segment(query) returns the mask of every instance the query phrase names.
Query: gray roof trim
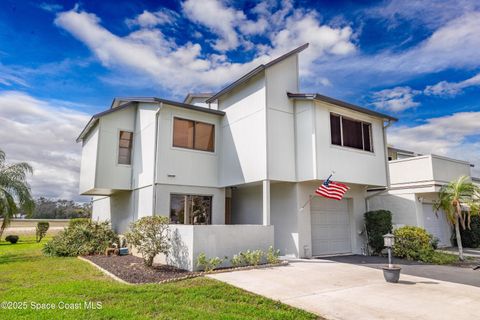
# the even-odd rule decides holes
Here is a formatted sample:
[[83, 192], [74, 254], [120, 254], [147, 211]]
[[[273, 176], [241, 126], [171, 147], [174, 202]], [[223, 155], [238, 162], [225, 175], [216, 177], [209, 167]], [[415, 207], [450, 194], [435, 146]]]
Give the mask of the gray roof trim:
[[[80, 142], [90, 130], [97, 122], [99, 118], [105, 115], [127, 108], [134, 105], [139, 102], [152, 103], [162, 103], [190, 110], [208, 113], [221, 116], [225, 115], [225, 112], [218, 110], [210, 109], [193, 105], [178, 102], [154, 97], [127, 97], [123, 98], [115, 98], [111, 104], [111, 108], [102, 112], [93, 115], [76, 140], [76, 142]], [[119, 104], [122, 102], [126, 102], [127, 103]], [[117, 108], [113, 106], [118, 105]]]
[[299, 99], [316, 100], [326, 102], [332, 104], [349, 109], [355, 111], [371, 115], [377, 117], [390, 120], [391, 121], [398, 121], [398, 119], [389, 115], [381, 113], [362, 107], [343, 101], [333, 98], [319, 94], [313, 93], [315, 94], [309, 93], [293, 93], [287, 92], [288, 98]]
[[244, 83], [267, 68], [276, 64], [284, 60], [289, 57], [302, 51], [308, 47], [310, 43], [306, 43], [301, 46], [265, 64], [262, 64], [244, 75], [227, 86], [222, 89], [218, 92], [205, 101], [209, 104], [217, 99], [222, 95], [230, 91], [239, 85]]
[[209, 98], [215, 94], [213, 93], [188, 93], [186, 97], [184, 98], [183, 103], [188, 103], [192, 100], [190, 99], [199, 98]]

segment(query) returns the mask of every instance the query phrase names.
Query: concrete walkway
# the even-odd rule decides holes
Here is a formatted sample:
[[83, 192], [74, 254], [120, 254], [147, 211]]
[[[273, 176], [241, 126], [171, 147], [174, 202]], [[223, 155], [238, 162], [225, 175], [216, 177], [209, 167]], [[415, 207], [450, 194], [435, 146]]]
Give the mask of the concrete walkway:
[[215, 274], [210, 277], [290, 305], [315, 313], [328, 319], [416, 319], [438, 319], [476, 319], [480, 313], [480, 288], [466, 285], [407, 275], [402, 275], [400, 283], [396, 284], [389, 284], [384, 281], [382, 271], [378, 269], [326, 260], [300, 260], [292, 263], [288, 266], [265, 269], [261, 269]]

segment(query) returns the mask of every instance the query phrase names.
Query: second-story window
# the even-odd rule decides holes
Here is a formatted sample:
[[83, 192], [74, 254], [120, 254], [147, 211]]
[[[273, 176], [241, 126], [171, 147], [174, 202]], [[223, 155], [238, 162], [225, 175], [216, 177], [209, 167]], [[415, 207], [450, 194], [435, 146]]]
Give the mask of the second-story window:
[[178, 118], [174, 118], [173, 137], [173, 146], [176, 147], [192, 149], [213, 152], [214, 150], [214, 141], [215, 129], [214, 125], [202, 122]]
[[131, 165], [131, 158], [132, 148], [133, 134], [132, 132], [124, 131], [120, 131], [119, 136], [118, 162], [118, 164], [127, 165]]
[[371, 129], [371, 124], [331, 113], [330, 116], [331, 138], [331, 143], [335, 145], [343, 146], [373, 152]]

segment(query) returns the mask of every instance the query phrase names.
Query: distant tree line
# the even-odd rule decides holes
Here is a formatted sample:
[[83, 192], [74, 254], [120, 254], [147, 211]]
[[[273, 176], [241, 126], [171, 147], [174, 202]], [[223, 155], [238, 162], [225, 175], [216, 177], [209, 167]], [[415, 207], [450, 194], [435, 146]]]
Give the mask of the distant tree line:
[[54, 200], [42, 197], [35, 200], [35, 208], [31, 218], [38, 219], [61, 219], [84, 218], [90, 218], [92, 210], [91, 203], [77, 203], [71, 200], [66, 200], [62, 199], [58, 200]]

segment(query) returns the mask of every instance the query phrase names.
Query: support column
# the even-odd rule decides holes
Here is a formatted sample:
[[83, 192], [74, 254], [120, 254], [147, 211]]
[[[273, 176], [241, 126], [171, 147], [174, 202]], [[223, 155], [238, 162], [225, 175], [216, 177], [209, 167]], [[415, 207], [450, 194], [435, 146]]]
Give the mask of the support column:
[[268, 180], [264, 180], [263, 183], [263, 220], [262, 218], [263, 225], [270, 225], [270, 181]]

